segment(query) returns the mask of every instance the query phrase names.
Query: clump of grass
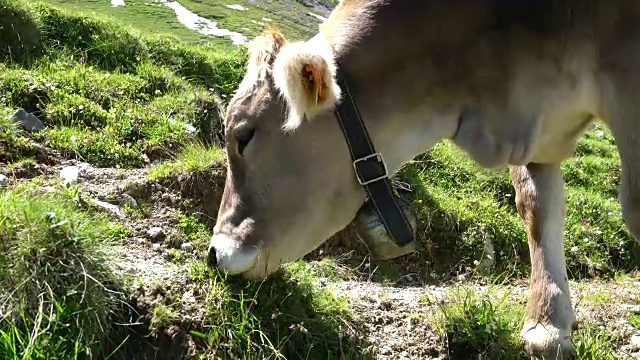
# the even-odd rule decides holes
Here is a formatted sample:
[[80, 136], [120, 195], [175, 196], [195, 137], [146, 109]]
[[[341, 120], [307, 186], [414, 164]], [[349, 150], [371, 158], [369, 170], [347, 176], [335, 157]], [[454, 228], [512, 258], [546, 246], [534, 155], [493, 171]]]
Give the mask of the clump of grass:
[[0, 319], [0, 359], [29, 359], [76, 358], [89, 355], [108, 355], [110, 349], [119, 344], [115, 338], [114, 315], [120, 308], [125, 297], [119, 292], [122, 286], [110, 267], [110, 247], [125, 234], [124, 229], [100, 215], [86, 213], [78, 207], [70, 190], [61, 189], [51, 193], [39, 193], [35, 184], [25, 184], [0, 193]]
[[318, 286], [316, 273], [305, 262], [290, 263], [282, 270], [266, 280], [259, 283], [227, 278], [211, 270], [203, 262], [197, 261], [190, 264], [191, 279], [204, 293], [197, 301], [205, 309], [207, 321], [190, 333], [202, 342], [203, 351], [210, 356], [243, 358], [247, 356], [259, 358], [284, 358], [327, 359], [348, 357], [363, 353], [362, 344], [352, 329], [353, 315], [346, 298], [337, 297], [327, 289]]
[[177, 174], [204, 173], [214, 168], [219, 167], [224, 160], [225, 156], [223, 151], [219, 148], [214, 146], [206, 146], [199, 142], [192, 142], [183, 147], [182, 149], [173, 161], [169, 161], [155, 166], [151, 168], [148, 174], [150, 179], [155, 180], [177, 175]]
[[178, 221], [177, 226], [178, 230], [183, 234], [186, 240], [198, 248], [205, 249], [208, 242], [211, 237], [211, 230], [208, 226], [201, 222], [193, 215], [188, 215], [178, 211], [177, 210], [175, 216]]
[[601, 305], [609, 303], [613, 300], [613, 296], [608, 290], [604, 289], [596, 289], [590, 292], [587, 288], [587, 293], [583, 296], [582, 301], [592, 304], [597, 305]]
[[631, 359], [631, 357], [615, 351], [616, 347], [621, 345], [622, 339], [617, 335], [606, 329], [593, 324], [583, 324], [572, 336], [576, 352], [576, 359], [593, 360], [612, 360]]
[[470, 358], [479, 356], [490, 359], [526, 359], [519, 333], [524, 311], [521, 305], [508, 302], [509, 291], [499, 295], [498, 288], [489, 288], [486, 293], [481, 293], [476, 289], [461, 286], [453, 289], [445, 303], [440, 303], [434, 318], [434, 326], [444, 339], [453, 358]]

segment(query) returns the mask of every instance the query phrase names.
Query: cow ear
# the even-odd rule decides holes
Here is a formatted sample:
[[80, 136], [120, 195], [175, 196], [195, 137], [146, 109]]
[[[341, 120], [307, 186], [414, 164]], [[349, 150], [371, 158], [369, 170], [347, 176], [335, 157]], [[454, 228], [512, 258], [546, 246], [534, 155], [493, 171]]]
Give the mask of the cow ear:
[[284, 125], [285, 129], [291, 130], [300, 125], [303, 119], [311, 120], [320, 113], [333, 107], [340, 97], [340, 89], [335, 80], [336, 68], [332, 52], [325, 48], [304, 42], [288, 44], [282, 48], [274, 63], [273, 70], [274, 83], [285, 99], [289, 108], [288, 118]]

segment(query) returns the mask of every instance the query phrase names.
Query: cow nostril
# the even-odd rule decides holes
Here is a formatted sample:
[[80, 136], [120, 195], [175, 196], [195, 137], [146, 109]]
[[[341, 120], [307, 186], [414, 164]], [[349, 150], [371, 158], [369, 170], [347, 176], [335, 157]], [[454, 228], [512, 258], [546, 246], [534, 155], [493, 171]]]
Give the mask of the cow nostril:
[[209, 246], [207, 257], [207, 262], [210, 267], [216, 267], [217, 265], [217, 256], [215, 248], [213, 246]]

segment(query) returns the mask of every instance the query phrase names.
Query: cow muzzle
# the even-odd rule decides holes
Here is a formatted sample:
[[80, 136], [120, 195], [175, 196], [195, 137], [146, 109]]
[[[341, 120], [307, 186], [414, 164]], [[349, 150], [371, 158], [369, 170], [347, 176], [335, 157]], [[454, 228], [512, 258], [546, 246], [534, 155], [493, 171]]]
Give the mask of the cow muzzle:
[[230, 236], [223, 234], [216, 234], [212, 236], [208, 250], [207, 260], [210, 267], [216, 267], [219, 271], [224, 271], [231, 275], [241, 274], [248, 271], [254, 267], [258, 259], [259, 251], [257, 247], [253, 246], [243, 246], [237, 241]]

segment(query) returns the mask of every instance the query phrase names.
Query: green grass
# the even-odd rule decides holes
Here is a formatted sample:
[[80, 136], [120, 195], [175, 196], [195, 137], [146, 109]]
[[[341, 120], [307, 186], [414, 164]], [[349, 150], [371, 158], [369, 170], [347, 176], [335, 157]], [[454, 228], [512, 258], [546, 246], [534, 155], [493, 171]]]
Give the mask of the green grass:
[[485, 292], [480, 292], [476, 289], [461, 286], [453, 289], [445, 302], [438, 305], [433, 321], [434, 327], [443, 338], [453, 358], [464, 358], [474, 354], [478, 354], [487, 359], [522, 359], [526, 358], [521, 341], [518, 335], [525, 309], [521, 305], [508, 302], [509, 291], [500, 292], [498, 288], [491, 288]]
[[[221, 105], [232, 93], [242, 74], [246, 57], [244, 48], [220, 50], [220, 46], [185, 44], [169, 37], [147, 36], [112, 19], [76, 13], [77, 5], [63, 8], [17, 1], [0, 0], [0, 11], [11, 16], [0, 17], [1, 65], [0, 74], [0, 161], [13, 169], [31, 164], [36, 145], [58, 150], [65, 156], [82, 158], [93, 165], [115, 167], [140, 167], [155, 159], [171, 159], [150, 171], [158, 178], [180, 172], [206, 172], [225, 160], [219, 146]], [[124, 280], [112, 270], [114, 255], [107, 250], [124, 235], [124, 230], [95, 209], [89, 209], [75, 189], [60, 189], [52, 194], [36, 194], [41, 185], [38, 179], [0, 194], [0, 289], [17, 289], [12, 293], [0, 292], [0, 358], [15, 359], [84, 358], [88, 353], [103, 357], [120, 345], [121, 351], [128, 348], [126, 336], [141, 335], [114, 325], [125, 316]], [[359, 346], [348, 336], [352, 314], [345, 299], [334, 297], [328, 290], [315, 287], [316, 272], [306, 264], [296, 263], [262, 284], [227, 279], [207, 267], [200, 258], [186, 262], [187, 282], [177, 291], [168, 290], [163, 301], [154, 301], [149, 310], [149, 330], [155, 332], [174, 324], [188, 327], [202, 355], [331, 358], [362, 352]], [[210, 229], [191, 216], [176, 213], [176, 233], [202, 251], [210, 236]], [[8, 118], [18, 105], [35, 114], [45, 123], [45, 130], [28, 135]], [[185, 267], [185, 251], [170, 249], [174, 262]], [[199, 131], [194, 138], [189, 138], [182, 123], [189, 123]], [[203, 316], [187, 326], [184, 319], [201, 310]], [[97, 12], [119, 11], [95, 2]], [[193, 294], [194, 303], [182, 302], [184, 292]], [[144, 211], [127, 210], [130, 215], [144, 218]], [[133, 6], [127, 8], [131, 17], [138, 8]], [[56, 215], [48, 220], [48, 212]]]
[[[286, 2], [271, 0], [263, 0], [258, 3], [242, 0], [225, 2], [210, 0], [201, 1], [183, 0], [181, 4], [198, 15], [216, 21], [219, 27], [243, 34], [249, 40], [263, 31], [268, 24], [276, 25], [292, 40], [304, 39], [312, 36], [320, 22], [306, 13], [311, 10], [296, 2]], [[190, 30], [178, 21], [173, 10], [161, 3], [143, 0], [128, 0], [125, 7], [112, 7], [109, 1], [95, 0], [45, 0], [48, 2], [88, 14], [94, 14], [104, 18], [117, 18], [118, 20], [142, 30], [149, 31], [177, 38], [185, 42], [193, 44], [207, 44], [221, 51], [225, 51], [234, 47], [229, 37], [216, 37], [203, 35], [194, 30]], [[243, 11], [227, 8], [231, 4], [238, 4], [247, 9]], [[264, 17], [272, 20], [265, 22]]]
[[[8, 41], [0, 54], [4, 61], [0, 75], [0, 114], [4, 118], [19, 106], [37, 115], [45, 124], [45, 129], [33, 135], [33, 140], [69, 155], [79, 156], [91, 163], [102, 166], [139, 167], [156, 158], [165, 158], [187, 140], [183, 123], [192, 124], [198, 131], [197, 138], [208, 144], [216, 143], [220, 133], [220, 106], [224, 99], [229, 97], [241, 77], [246, 58], [244, 47], [220, 52], [213, 47], [188, 45], [167, 37], [144, 35], [113, 20], [102, 20], [47, 6], [2, 0], [0, 6], [4, 11], [14, 13], [16, 18], [4, 17], [0, 18], [0, 37], [8, 39], [20, 38], [19, 42]], [[0, 161], [13, 162], [28, 155], [30, 139], [17, 136], [15, 129], [8, 130], [3, 120], [0, 136]], [[19, 19], [25, 23], [18, 26]]]
[[607, 360], [630, 359], [632, 358], [616, 352], [615, 348], [621, 345], [626, 340], [615, 334], [594, 324], [586, 324], [573, 335], [575, 339], [574, 344], [576, 351], [576, 358], [583, 360]]
[[[519, 336], [522, 324], [525, 297], [514, 298], [508, 287], [492, 284], [485, 290], [479, 290], [471, 284], [454, 286], [443, 300], [437, 302], [436, 309], [431, 315], [433, 325], [444, 341], [452, 358], [511, 359], [530, 359], [524, 351], [522, 341]], [[587, 321], [580, 324], [579, 329], [573, 332], [572, 337], [576, 351], [576, 359], [587, 360], [609, 360], [626, 358], [616, 350], [624, 343], [625, 339], [611, 331]], [[425, 301], [434, 301], [427, 297]]]
[[150, 170], [148, 175], [151, 180], [156, 180], [180, 174], [204, 173], [217, 167], [222, 167], [225, 159], [225, 154], [219, 147], [210, 147], [206, 146], [201, 143], [190, 143], [181, 149], [177, 156], [172, 160], [153, 166]]
[[8, 191], [0, 191], [0, 290], [2, 304], [0, 308], [0, 359], [72, 359], [87, 353], [98, 355], [108, 355], [108, 349], [118, 345], [116, 334], [120, 331], [114, 324], [125, 298], [121, 291], [122, 285], [109, 266], [112, 256], [110, 249], [126, 234], [124, 229], [101, 215], [84, 211], [78, 207], [71, 192], [60, 188], [52, 193], [38, 193], [35, 184], [27, 184]]
[[248, 356], [252, 358], [321, 359], [332, 359], [347, 356], [359, 358], [364, 352], [364, 345], [349, 335], [353, 320], [353, 314], [346, 300], [334, 296], [329, 290], [316, 285], [317, 274], [306, 264], [301, 262], [289, 264], [281, 271], [263, 282], [251, 283], [226, 279], [218, 273], [210, 270], [202, 261], [190, 262], [190, 283], [186, 286], [201, 290], [204, 294], [195, 298], [200, 307], [206, 311], [205, 321], [190, 333], [202, 341], [203, 354], [241, 358]]

